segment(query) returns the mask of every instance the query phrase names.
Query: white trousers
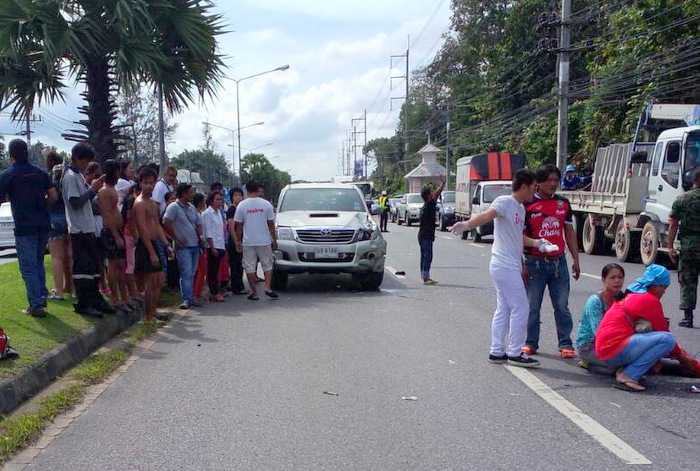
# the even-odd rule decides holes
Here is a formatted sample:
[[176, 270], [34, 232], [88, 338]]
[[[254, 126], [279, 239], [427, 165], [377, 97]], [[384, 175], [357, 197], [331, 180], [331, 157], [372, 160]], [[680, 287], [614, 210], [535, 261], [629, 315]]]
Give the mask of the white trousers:
[[509, 356], [519, 356], [526, 341], [529, 312], [529, 303], [525, 287], [520, 270], [490, 267], [490, 274], [496, 290], [497, 304], [492, 323], [492, 338], [490, 354], [501, 356], [505, 353]]

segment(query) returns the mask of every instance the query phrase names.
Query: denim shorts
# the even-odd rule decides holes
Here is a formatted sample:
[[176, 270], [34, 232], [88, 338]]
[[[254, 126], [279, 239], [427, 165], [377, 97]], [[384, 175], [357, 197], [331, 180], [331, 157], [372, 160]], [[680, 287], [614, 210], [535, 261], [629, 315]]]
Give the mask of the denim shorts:
[[49, 240], [62, 240], [66, 238], [68, 234], [68, 228], [65, 213], [61, 212], [57, 213], [50, 213], [49, 216], [50, 221]]

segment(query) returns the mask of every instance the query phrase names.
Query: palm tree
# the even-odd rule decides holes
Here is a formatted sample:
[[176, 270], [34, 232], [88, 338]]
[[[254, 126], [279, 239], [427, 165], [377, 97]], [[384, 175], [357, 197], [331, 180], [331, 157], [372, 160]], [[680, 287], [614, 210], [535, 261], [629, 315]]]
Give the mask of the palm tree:
[[62, 91], [69, 79], [85, 84], [85, 105], [79, 108], [86, 118], [78, 122], [84, 129], [71, 129], [63, 135], [66, 139], [76, 141], [87, 140], [94, 146], [100, 159], [114, 157], [123, 150], [123, 142], [128, 139], [114, 123], [117, 113], [115, 97], [120, 90], [133, 90], [145, 84], [153, 88], [162, 87], [164, 101], [170, 112], [178, 112], [197, 98], [214, 97], [223, 75], [223, 61], [217, 50], [217, 37], [223, 33], [221, 16], [211, 13], [212, 3], [198, 0], [3, 0], [0, 4], [0, 110], [12, 107], [13, 119], [22, 119], [31, 115], [31, 110], [43, 101], [50, 103], [64, 98]]

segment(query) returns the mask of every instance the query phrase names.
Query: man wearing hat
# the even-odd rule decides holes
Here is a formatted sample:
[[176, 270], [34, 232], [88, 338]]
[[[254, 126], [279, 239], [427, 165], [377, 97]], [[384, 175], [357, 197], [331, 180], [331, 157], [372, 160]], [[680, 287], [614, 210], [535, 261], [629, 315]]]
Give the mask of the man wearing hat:
[[380, 228], [381, 232], [387, 232], [387, 227], [389, 212], [388, 195], [386, 190], [381, 192], [382, 193], [378, 199], [379, 208], [380, 216]]
[[576, 174], [576, 166], [572, 164], [567, 165], [565, 170], [565, 174], [561, 182], [561, 189], [565, 191], [573, 191], [578, 189], [583, 186], [584, 180]]

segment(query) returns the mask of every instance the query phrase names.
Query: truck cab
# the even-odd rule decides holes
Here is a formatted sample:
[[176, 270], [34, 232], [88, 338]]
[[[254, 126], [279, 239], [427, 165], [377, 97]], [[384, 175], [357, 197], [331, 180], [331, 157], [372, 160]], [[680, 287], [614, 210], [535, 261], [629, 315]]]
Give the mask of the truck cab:
[[646, 202], [642, 216], [646, 221], [641, 237], [641, 254], [644, 262], [649, 263], [654, 260], [658, 249], [665, 247], [667, 228], [667, 223], [674, 201], [683, 193], [692, 188], [693, 173], [700, 165], [700, 125], [673, 129], [662, 132], [657, 139], [652, 155], [647, 157], [651, 159]]
[[[474, 191], [471, 203], [472, 214], [478, 214], [486, 211], [498, 196], [507, 195], [511, 194], [512, 190], [512, 181], [501, 180], [499, 181], [486, 181], [478, 183]], [[472, 234], [474, 240], [478, 242], [485, 236], [493, 235], [493, 222], [477, 227]]]

